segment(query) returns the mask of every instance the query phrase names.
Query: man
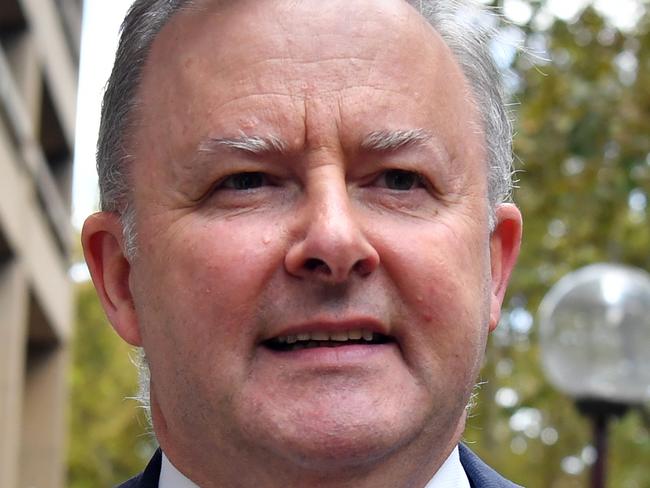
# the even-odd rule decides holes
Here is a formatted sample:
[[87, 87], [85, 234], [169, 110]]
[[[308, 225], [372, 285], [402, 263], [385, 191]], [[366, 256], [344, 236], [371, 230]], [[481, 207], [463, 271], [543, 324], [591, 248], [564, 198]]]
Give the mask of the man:
[[138, 0], [128, 14], [104, 104], [98, 156], [103, 211], [86, 220], [82, 240], [93, 279], [110, 321], [123, 340], [143, 348], [150, 371], [150, 401], [153, 424], [161, 449], [144, 473], [124, 486], [279, 487], [362, 487], [511, 486], [460, 445], [469, 399], [483, 356], [487, 335], [497, 324], [505, 288], [520, 246], [520, 212], [507, 200], [510, 171], [510, 127], [475, 5], [457, 1], [406, 2], [402, 0], [212, 0], [186, 1]]

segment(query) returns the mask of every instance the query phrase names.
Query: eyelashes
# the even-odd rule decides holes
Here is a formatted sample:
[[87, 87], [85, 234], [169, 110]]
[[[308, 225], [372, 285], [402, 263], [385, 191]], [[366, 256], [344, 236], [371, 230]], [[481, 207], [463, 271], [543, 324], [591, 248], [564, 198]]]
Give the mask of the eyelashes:
[[413, 171], [397, 169], [392, 169], [383, 172], [374, 182], [376, 186], [398, 191], [406, 191], [418, 188], [422, 188], [426, 187], [423, 177], [418, 173]]
[[215, 188], [215, 190], [222, 188], [225, 189], [237, 190], [242, 191], [256, 189], [270, 184], [270, 180], [268, 176], [261, 172], [241, 172], [229, 176], [223, 179]]
[[[383, 188], [399, 191], [406, 191], [418, 188], [424, 188], [427, 186], [422, 175], [414, 171], [398, 169], [390, 169], [381, 173], [371, 184]], [[274, 186], [269, 176], [262, 172], [243, 172], [233, 174], [224, 178], [215, 186], [214, 190], [223, 189], [236, 190], [240, 191], [251, 190], [272, 185]]]

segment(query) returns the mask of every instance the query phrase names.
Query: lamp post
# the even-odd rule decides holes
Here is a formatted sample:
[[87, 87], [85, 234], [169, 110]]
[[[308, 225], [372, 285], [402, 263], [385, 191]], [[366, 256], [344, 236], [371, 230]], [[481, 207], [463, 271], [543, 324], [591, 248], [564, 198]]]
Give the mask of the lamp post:
[[628, 408], [640, 405], [650, 398], [650, 275], [642, 270], [614, 264], [595, 264], [580, 269], [565, 276], [547, 293], [539, 307], [540, 341], [542, 367], [549, 381], [558, 389], [575, 399], [578, 409], [592, 420], [597, 457], [592, 470], [592, 488], [605, 487], [605, 472], [607, 456], [607, 425], [611, 417], [624, 414]]

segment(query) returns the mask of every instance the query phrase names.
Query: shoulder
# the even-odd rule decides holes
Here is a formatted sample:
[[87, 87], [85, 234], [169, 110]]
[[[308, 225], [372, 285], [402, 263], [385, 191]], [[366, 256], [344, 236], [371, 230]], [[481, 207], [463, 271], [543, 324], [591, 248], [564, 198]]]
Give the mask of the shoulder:
[[115, 488], [158, 488], [162, 457], [161, 450], [157, 449], [144, 471], [138, 475], [119, 485]]
[[521, 488], [521, 487], [504, 478], [486, 464], [467, 447], [461, 443], [459, 447], [460, 460], [473, 488]]

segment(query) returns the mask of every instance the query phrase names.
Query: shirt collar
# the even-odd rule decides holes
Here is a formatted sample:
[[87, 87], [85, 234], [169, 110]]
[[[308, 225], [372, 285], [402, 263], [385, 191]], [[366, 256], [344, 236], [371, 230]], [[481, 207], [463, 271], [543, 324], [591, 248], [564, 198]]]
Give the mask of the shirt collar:
[[469, 480], [460, 460], [459, 451], [458, 447], [456, 446], [450, 455], [427, 484], [424, 488], [470, 488]]
[[161, 469], [158, 488], [200, 488], [195, 483], [190, 480], [179, 471], [169, 460], [163, 452], [162, 457]]
[[[460, 461], [458, 447], [456, 447], [431, 480], [427, 484], [424, 488], [470, 488], [469, 481]], [[159, 482], [159, 488], [200, 488], [185, 476], [171, 463], [163, 452], [160, 477]]]

